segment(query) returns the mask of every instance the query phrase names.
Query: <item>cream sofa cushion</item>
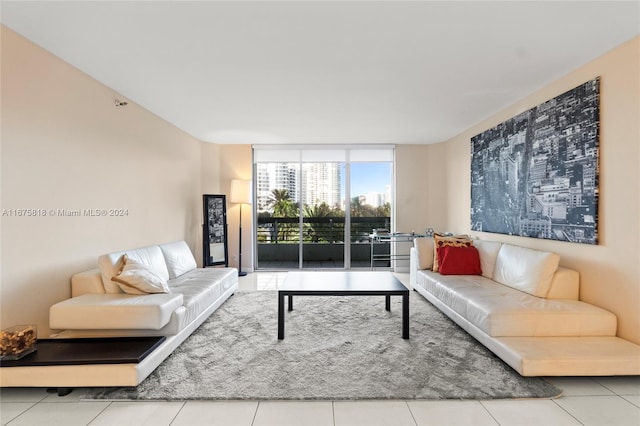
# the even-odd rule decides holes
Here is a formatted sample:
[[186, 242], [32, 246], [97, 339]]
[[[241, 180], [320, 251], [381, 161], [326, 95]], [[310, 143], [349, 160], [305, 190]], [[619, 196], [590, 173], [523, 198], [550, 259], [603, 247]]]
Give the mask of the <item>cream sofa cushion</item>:
[[479, 240], [473, 240], [473, 243], [479, 253], [482, 271], [482, 275], [487, 278], [492, 279], [494, 273], [495, 265], [498, 253], [503, 243], [498, 242]]
[[133, 295], [121, 294], [87, 294], [69, 299], [53, 305], [50, 309], [49, 325], [53, 329], [99, 330], [136, 329], [144, 329], [159, 330], [168, 323], [173, 312], [183, 305], [183, 295], [178, 293], [166, 294]]
[[[183, 305], [186, 309], [184, 321], [189, 324], [192, 321], [204, 310], [215, 302], [223, 294], [237, 282], [237, 270], [230, 268], [198, 268], [189, 272], [170, 282], [172, 292], [182, 294], [184, 298]], [[216, 285], [212, 285], [213, 281]]]
[[[615, 336], [617, 328], [617, 317], [612, 313], [598, 307], [583, 302], [572, 300], [550, 300], [534, 297], [525, 293], [513, 291], [499, 296], [488, 295], [468, 300], [466, 316], [467, 320], [491, 336]], [[460, 291], [457, 296], [465, 298], [465, 291]]]
[[431, 269], [433, 265], [434, 255], [434, 239], [431, 237], [423, 237], [419, 238], [414, 238], [414, 246], [416, 250], [417, 263], [418, 269], [424, 270], [425, 269]]
[[174, 279], [188, 272], [197, 268], [196, 261], [190, 249], [185, 241], [177, 241], [170, 243], [162, 244], [159, 246], [165, 259], [170, 279]]
[[553, 276], [559, 265], [559, 255], [549, 252], [540, 251], [508, 244], [502, 244], [497, 256], [493, 279], [499, 283], [533, 295], [542, 298], [546, 297], [550, 287]]
[[509, 336], [615, 336], [617, 329], [617, 319], [614, 314], [601, 308], [576, 300], [551, 300], [540, 298], [501, 284], [481, 276], [445, 276], [429, 271], [420, 271], [416, 285], [422, 287], [453, 311], [491, 337]]

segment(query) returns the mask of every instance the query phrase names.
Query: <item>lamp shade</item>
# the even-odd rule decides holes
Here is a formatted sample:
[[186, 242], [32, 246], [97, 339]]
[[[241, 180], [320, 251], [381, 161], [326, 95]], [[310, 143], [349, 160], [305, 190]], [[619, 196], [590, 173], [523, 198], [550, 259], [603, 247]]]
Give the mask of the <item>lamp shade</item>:
[[230, 198], [230, 202], [235, 203], [252, 204], [251, 191], [251, 181], [247, 180], [234, 179], [231, 181]]

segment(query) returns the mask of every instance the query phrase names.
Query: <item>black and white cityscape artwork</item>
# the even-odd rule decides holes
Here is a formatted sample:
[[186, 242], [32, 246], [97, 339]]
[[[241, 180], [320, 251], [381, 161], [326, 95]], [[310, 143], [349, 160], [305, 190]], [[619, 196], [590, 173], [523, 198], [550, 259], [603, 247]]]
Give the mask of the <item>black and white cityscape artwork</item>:
[[595, 78], [561, 95], [516, 116], [476, 136], [471, 139], [471, 230], [597, 245], [599, 150], [599, 78]]

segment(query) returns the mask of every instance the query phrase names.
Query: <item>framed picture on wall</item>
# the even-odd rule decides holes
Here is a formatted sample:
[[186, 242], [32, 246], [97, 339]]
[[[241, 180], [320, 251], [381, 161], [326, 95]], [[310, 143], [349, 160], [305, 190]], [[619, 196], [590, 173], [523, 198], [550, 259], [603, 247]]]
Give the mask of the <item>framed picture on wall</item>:
[[227, 224], [226, 209], [226, 195], [215, 195], [203, 194], [203, 215], [204, 219], [203, 230], [203, 267], [221, 265], [228, 266]]
[[599, 77], [580, 85], [471, 138], [471, 230], [586, 244], [598, 244], [599, 150]]

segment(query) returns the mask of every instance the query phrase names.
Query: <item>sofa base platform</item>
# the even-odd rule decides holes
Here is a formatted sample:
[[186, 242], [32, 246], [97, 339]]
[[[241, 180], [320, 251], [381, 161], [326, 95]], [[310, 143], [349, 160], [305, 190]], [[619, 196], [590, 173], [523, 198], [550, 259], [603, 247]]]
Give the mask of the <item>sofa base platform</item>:
[[511, 337], [497, 338], [496, 342], [502, 346], [506, 357], [514, 357], [508, 364], [518, 365], [516, 369], [522, 376], [604, 376], [627, 375], [640, 375], [640, 346], [620, 338], [612, 336], [605, 336], [591, 337]]
[[162, 343], [167, 338], [164, 336], [156, 336], [152, 337], [124, 337], [102, 338], [70, 339], [37, 339], [37, 350], [18, 360], [8, 360], [0, 361], [0, 367], [46, 366], [61, 365], [106, 364], [116, 364], [139, 363]]
[[461, 327], [515, 370], [522, 376], [597, 376], [640, 375], [640, 345], [636, 344], [615, 336], [552, 337], [491, 337], [454, 311], [418, 284], [414, 289]]
[[[12, 367], [0, 368], [0, 387], [41, 387], [58, 388], [136, 386], [149, 376], [173, 351], [237, 290], [239, 284], [235, 283], [208, 308], [176, 335], [169, 336], [150, 353], [138, 363], [62, 365]], [[72, 337], [73, 333], [61, 333], [66, 337]]]
[[[45, 359], [40, 362], [29, 362], [26, 358], [24, 363], [16, 362], [11, 366], [3, 366], [0, 370], [0, 387], [44, 387], [67, 388], [91, 386], [135, 386], [150, 374], [168, 354], [166, 350], [169, 339], [158, 338], [158, 344], [153, 345], [141, 360], [135, 360], [136, 356], [120, 357], [116, 359], [107, 355], [101, 359], [95, 356], [82, 356], [82, 347], [86, 346], [85, 341], [98, 342], [103, 341], [102, 349], [110, 350], [109, 345], [113, 345], [119, 340], [125, 341], [132, 338], [120, 339], [115, 338], [99, 339], [52, 339], [61, 341], [60, 345], [68, 346], [61, 353], [62, 357], [67, 352], [73, 351], [73, 347], [80, 347], [79, 351], [64, 359]], [[74, 340], [79, 344], [69, 343]], [[46, 355], [47, 349], [45, 345], [44, 350]]]

